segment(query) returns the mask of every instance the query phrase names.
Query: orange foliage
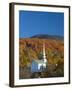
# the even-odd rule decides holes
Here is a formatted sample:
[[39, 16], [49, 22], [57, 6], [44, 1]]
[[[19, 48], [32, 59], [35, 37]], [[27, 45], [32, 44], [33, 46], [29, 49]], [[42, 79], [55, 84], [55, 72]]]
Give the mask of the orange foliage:
[[[23, 38], [25, 39], [20, 39], [19, 42], [19, 52], [20, 66], [24, 66], [25, 64], [26, 62], [26, 64], [31, 62], [32, 59], [38, 59], [38, 54], [39, 56], [40, 52], [42, 52], [43, 41], [45, 44], [46, 52], [48, 63], [55, 63], [60, 62], [58, 61], [64, 62], [64, 55], [63, 57], [64, 53], [64, 42], [62, 40], [58, 40], [46, 39], [30, 38]], [[27, 45], [28, 43], [28, 47]]]

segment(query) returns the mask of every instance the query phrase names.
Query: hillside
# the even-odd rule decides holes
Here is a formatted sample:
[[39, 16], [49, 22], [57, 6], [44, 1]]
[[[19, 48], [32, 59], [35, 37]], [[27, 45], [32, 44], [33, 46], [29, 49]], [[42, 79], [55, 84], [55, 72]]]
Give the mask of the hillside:
[[64, 56], [64, 45], [63, 40], [59, 40], [47, 39], [31, 38], [26, 38], [24, 39], [20, 39], [19, 43], [20, 47], [19, 45], [20, 50], [19, 48], [20, 53], [19, 51], [20, 59], [20, 66], [24, 66], [31, 63], [31, 62], [34, 58], [35, 60], [38, 59], [39, 55], [42, 51], [42, 46], [44, 41], [45, 44], [46, 52], [48, 63], [53, 64], [60, 62], [58, 61], [63, 62], [64, 58], [63, 54]]

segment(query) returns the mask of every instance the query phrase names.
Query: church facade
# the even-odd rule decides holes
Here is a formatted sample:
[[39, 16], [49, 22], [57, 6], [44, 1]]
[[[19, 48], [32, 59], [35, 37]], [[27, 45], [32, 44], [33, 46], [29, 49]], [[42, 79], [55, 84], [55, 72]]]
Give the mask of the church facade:
[[32, 60], [31, 68], [31, 72], [40, 72], [45, 70], [47, 65], [47, 61], [45, 51], [45, 44], [43, 44], [43, 52], [41, 56], [41, 59], [37, 60]]

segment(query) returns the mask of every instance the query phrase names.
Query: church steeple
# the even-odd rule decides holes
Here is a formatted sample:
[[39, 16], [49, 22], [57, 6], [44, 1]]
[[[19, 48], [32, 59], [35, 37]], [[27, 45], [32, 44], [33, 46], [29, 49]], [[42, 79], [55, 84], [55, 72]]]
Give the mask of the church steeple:
[[45, 50], [45, 43], [43, 43], [43, 58], [44, 62], [47, 62]]

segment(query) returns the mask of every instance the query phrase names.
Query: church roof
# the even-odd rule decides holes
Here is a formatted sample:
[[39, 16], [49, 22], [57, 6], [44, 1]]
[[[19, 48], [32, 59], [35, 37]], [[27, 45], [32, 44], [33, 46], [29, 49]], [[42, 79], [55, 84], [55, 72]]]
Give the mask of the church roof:
[[32, 60], [35, 62], [39, 64], [39, 63], [43, 64], [46, 63], [42, 60]]

